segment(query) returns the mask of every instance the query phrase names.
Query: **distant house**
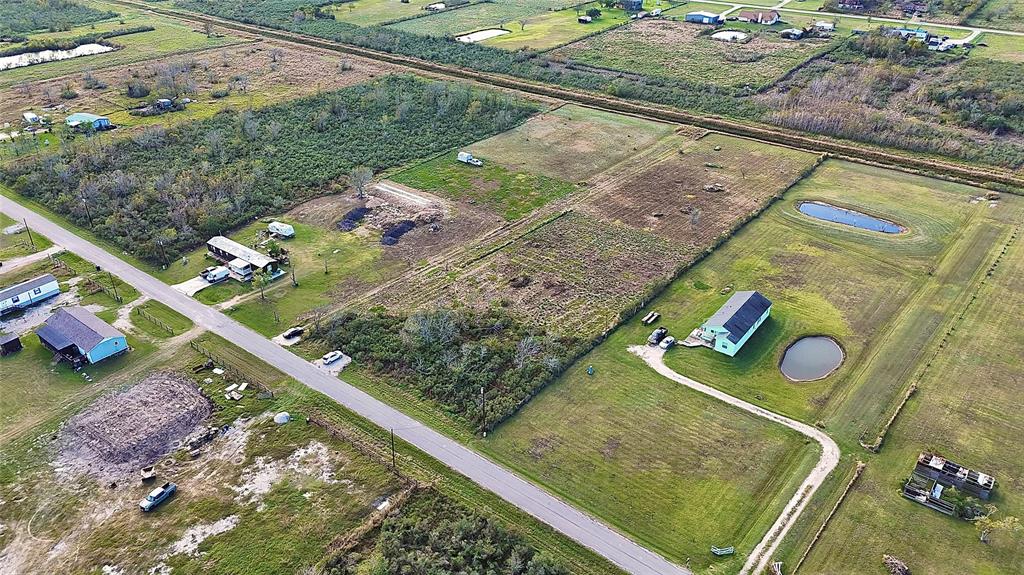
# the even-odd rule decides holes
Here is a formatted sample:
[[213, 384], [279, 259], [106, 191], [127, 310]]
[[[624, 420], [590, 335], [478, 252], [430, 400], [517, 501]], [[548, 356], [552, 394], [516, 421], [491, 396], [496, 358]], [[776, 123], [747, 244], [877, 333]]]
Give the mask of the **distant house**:
[[894, 6], [906, 14], [925, 14], [929, 12], [930, 8], [928, 2], [921, 0], [898, 0]]
[[77, 365], [84, 363], [93, 364], [127, 351], [128, 347], [125, 335], [84, 308], [75, 306], [57, 308], [36, 333], [44, 347]]
[[753, 10], [749, 11], [746, 10], [739, 13], [738, 18], [741, 21], [768, 25], [772, 25], [780, 21], [780, 17], [779, 13], [773, 10], [764, 11], [760, 10], [754, 11]]
[[780, 31], [780, 37], [784, 39], [793, 40], [798, 40], [802, 38], [806, 34], [802, 29], [795, 28], [791, 28]]
[[30, 111], [28, 112], [23, 112], [22, 116], [25, 122], [29, 124], [36, 124], [40, 122], [41, 118], [36, 114]]
[[721, 20], [719, 15], [715, 13], [703, 11], [701, 11], [686, 13], [685, 18], [686, 22], [701, 24], [718, 24]]
[[862, 11], [866, 9], [866, 6], [864, 0], [840, 0], [837, 5], [837, 8], [844, 10], [857, 11]]
[[815, 23], [815, 29], [821, 32], [834, 32], [836, 28], [835, 24], [832, 22], [823, 21], [819, 21]]
[[737, 353], [761, 324], [769, 317], [772, 302], [756, 291], [742, 291], [736, 293], [713, 315], [700, 327], [700, 337], [714, 349], [731, 357]]
[[86, 129], [101, 130], [110, 129], [112, 126], [108, 118], [88, 113], [80, 112], [69, 115], [66, 119], [65, 122], [68, 127], [79, 130], [88, 130]]
[[277, 260], [223, 236], [215, 236], [206, 243], [211, 256], [225, 264], [235, 274], [243, 281], [250, 281], [256, 272], [266, 273], [273, 273], [279, 268]]
[[157, 99], [154, 103], [154, 107], [158, 110], [170, 110], [174, 106], [174, 102], [169, 99]]
[[60, 294], [60, 289], [57, 279], [51, 274], [46, 274], [41, 276], [16, 284], [0, 291], [0, 315], [6, 314], [16, 310], [25, 308]]

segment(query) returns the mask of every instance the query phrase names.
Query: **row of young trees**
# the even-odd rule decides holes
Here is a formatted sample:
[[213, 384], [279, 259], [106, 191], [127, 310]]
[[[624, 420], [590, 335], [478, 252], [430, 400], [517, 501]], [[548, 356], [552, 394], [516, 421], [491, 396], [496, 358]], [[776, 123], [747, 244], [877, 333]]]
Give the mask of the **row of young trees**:
[[342, 182], [358, 164], [376, 172], [504, 131], [537, 111], [535, 105], [505, 95], [451, 83], [425, 81], [409, 76], [391, 76], [369, 83], [257, 110], [225, 111], [209, 119], [167, 130], [161, 127], [150, 128], [128, 139], [111, 139], [107, 134], [72, 141], [58, 153], [35, 161], [12, 164], [0, 170], [0, 178], [24, 196], [35, 199], [143, 258], [163, 264], [208, 238], [249, 221], [261, 214], [281, 211], [297, 201], [320, 193], [333, 182]]
[[335, 317], [323, 324], [315, 335], [334, 347], [345, 350], [355, 361], [436, 402], [449, 412], [468, 421], [475, 429], [488, 430], [513, 414], [535, 394], [560, 374], [564, 368], [581, 350], [578, 340], [551, 335], [541, 330], [528, 328], [498, 308], [483, 312], [443, 309], [419, 312], [407, 317], [383, 312], [365, 313], [349, 312]]

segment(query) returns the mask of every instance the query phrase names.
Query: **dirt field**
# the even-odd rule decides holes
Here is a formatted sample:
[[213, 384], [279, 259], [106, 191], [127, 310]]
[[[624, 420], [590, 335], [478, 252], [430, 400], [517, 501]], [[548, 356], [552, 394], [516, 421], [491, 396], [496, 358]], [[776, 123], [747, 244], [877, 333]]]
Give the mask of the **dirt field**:
[[68, 421], [60, 435], [60, 454], [55, 465], [61, 473], [68, 475], [84, 474], [107, 480], [115, 480], [130, 476], [144, 466], [151, 464], [177, 447], [183, 439], [211, 414], [211, 403], [188, 377], [175, 373], [161, 371], [150, 375], [127, 390], [100, 398], [90, 407]]
[[680, 150], [668, 153], [663, 159], [619, 181], [609, 182], [607, 191], [588, 200], [584, 209], [600, 218], [649, 231], [674, 242], [681, 242], [693, 248], [707, 245], [718, 235], [731, 229], [738, 218], [756, 209], [800, 177], [801, 173], [813, 166], [815, 159], [813, 155], [784, 148], [772, 147], [746, 140], [714, 134], [695, 142], [685, 144]]
[[[41, 115], [49, 112], [55, 124], [72, 112], [89, 112], [107, 116], [117, 125], [130, 127], [155, 124], [165, 125], [209, 116], [226, 107], [262, 106], [324, 90], [335, 89], [363, 82], [370, 78], [394, 70], [385, 64], [269, 41], [251, 43], [164, 58], [90, 72], [92, 76], [107, 87], [90, 89], [84, 86], [85, 72], [15, 86], [1, 91], [5, 104], [0, 110], [0, 123], [9, 122], [15, 126], [19, 126], [22, 112], [31, 110]], [[154, 91], [151, 97], [157, 96], [159, 83], [168, 77], [168, 70], [184, 70], [176, 79], [179, 86], [187, 86], [184, 96], [196, 100], [183, 111], [145, 118], [128, 114], [127, 109], [145, 101], [129, 98], [124, 92], [129, 79], [140, 80]], [[79, 96], [67, 101], [60, 97], [61, 90], [70, 83]], [[212, 98], [213, 90], [229, 90], [227, 97]], [[341, 70], [343, 59], [349, 69]]]

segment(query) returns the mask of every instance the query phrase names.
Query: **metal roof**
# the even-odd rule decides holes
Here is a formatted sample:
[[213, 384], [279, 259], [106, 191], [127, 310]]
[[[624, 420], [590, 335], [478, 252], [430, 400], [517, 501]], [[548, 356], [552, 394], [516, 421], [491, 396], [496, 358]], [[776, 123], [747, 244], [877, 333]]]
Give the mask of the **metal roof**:
[[277, 261], [270, 257], [223, 236], [215, 236], [208, 241], [207, 244], [231, 255], [246, 261], [257, 268], [263, 268]]
[[91, 123], [101, 119], [106, 119], [105, 117], [83, 112], [77, 112], [79, 113], [74, 113], [68, 116], [65, 121], [69, 124], [74, 123], [84, 123], [86, 122]]
[[6, 344], [19, 339], [19, 335], [12, 333], [0, 332], [0, 345]]
[[0, 301], [8, 299], [49, 283], [58, 281], [52, 274], [45, 274], [43, 275], [14, 285], [0, 291]]
[[59, 307], [46, 321], [44, 326], [37, 331], [37, 335], [47, 341], [53, 347], [57, 349], [63, 349], [73, 344], [80, 348], [83, 352], [87, 353], [106, 338], [125, 337], [122, 333], [84, 308], [77, 306]]
[[756, 291], [742, 291], [736, 293], [712, 316], [707, 320], [706, 324], [724, 327], [729, 333], [728, 339], [734, 343], [738, 342], [771, 305], [771, 301]]

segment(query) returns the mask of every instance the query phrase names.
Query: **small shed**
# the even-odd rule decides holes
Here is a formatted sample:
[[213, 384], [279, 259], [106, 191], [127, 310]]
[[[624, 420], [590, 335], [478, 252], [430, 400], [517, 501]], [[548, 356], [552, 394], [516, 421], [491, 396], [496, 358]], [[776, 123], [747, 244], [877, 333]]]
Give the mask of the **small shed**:
[[273, 221], [268, 226], [268, 231], [277, 236], [283, 238], [291, 238], [295, 237], [295, 231], [293, 226], [284, 222]]
[[76, 364], [86, 363], [93, 364], [115, 355], [129, 351], [125, 335], [84, 308], [77, 306], [57, 308], [36, 333], [44, 347]]
[[826, 21], [819, 21], [815, 23], [815, 27], [818, 31], [825, 32], [834, 32], [836, 28], [835, 23]]
[[22, 116], [25, 122], [29, 124], [36, 124], [41, 121], [40, 117], [36, 114], [30, 111], [28, 112], [23, 112]]
[[800, 29], [794, 28], [786, 29], [780, 32], [780, 37], [784, 39], [793, 40], [800, 40], [804, 35], [804, 31]]
[[67, 126], [73, 129], [84, 130], [90, 129], [97, 130], [101, 130], [110, 129], [112, 126], [108, 118], [89, 113], [80, 112], [69, 115], [65, 121]]
[[0, 332], [0, 356], [6, 356], [17, 352], [21, 350], [23, 346], [18, 335]]
[[703, 11], [689, 12], [685, 16], [685, 21], [687, 22], [701, 24], [718, 24], [721, 20], [719, 15], [715, 13]]
[[593, 19], [589, 16], [583, 15], [585, 16], [579, 16], [578, 19], [578, 23], [585, 24], [591, 23]]

